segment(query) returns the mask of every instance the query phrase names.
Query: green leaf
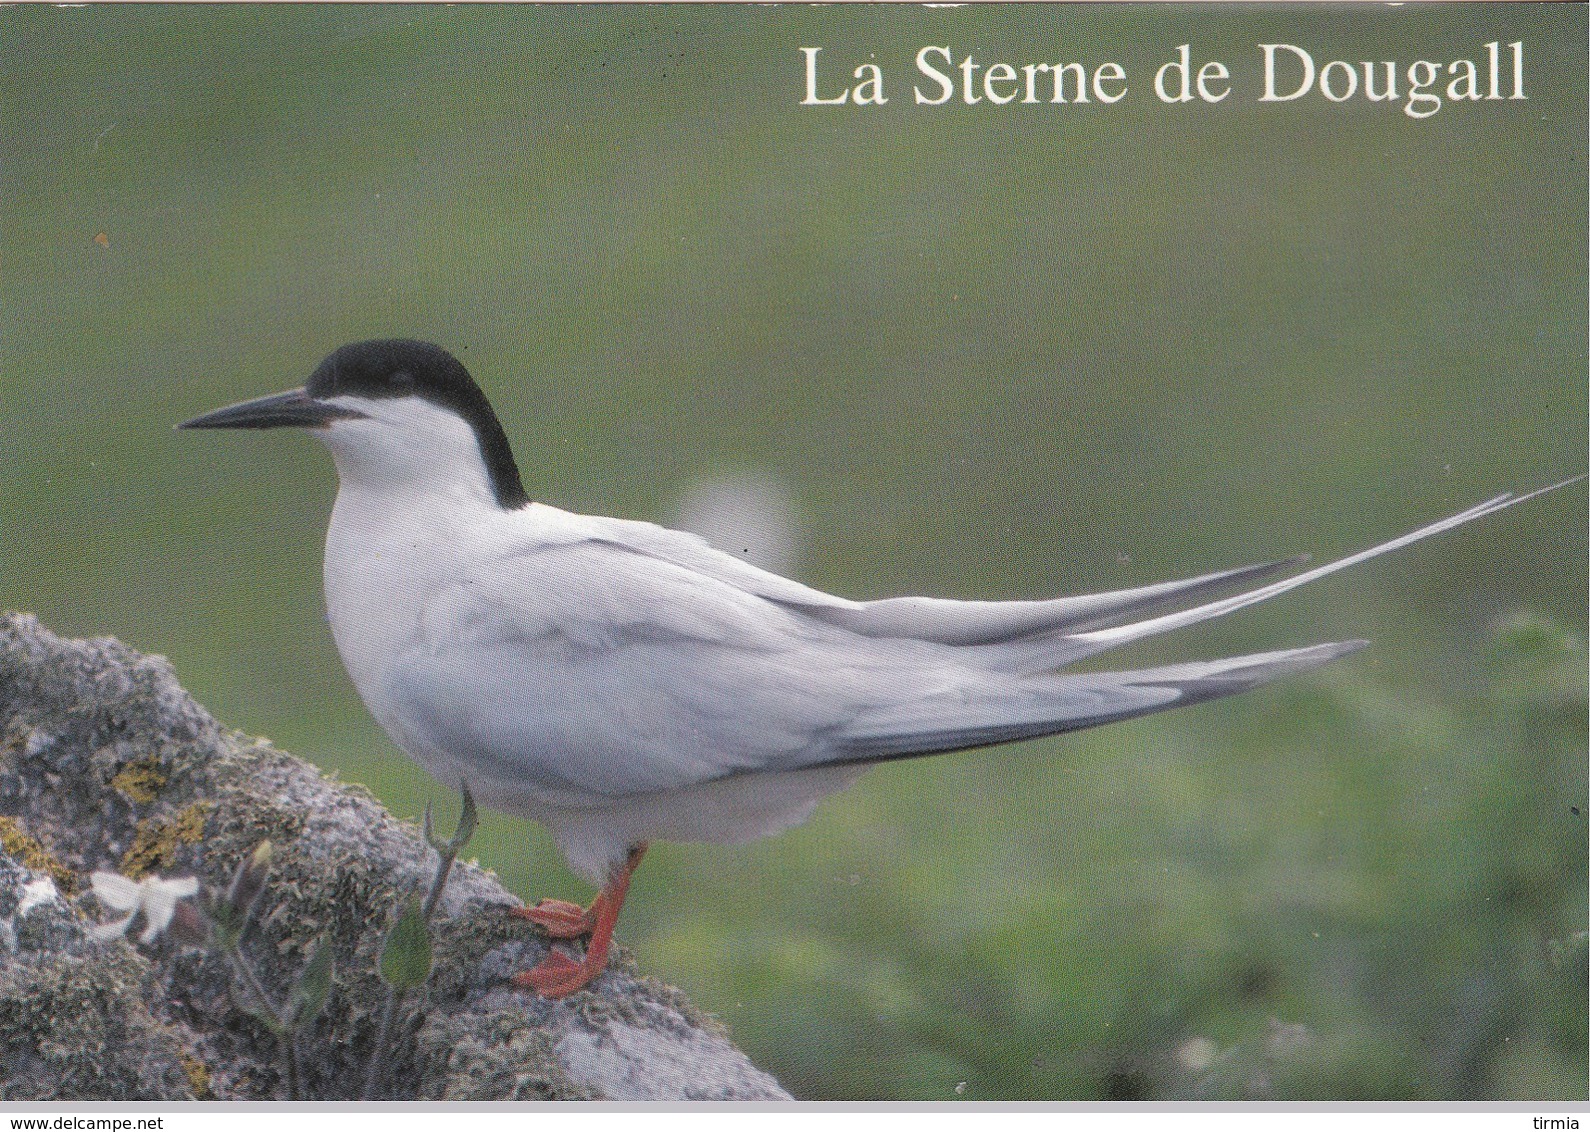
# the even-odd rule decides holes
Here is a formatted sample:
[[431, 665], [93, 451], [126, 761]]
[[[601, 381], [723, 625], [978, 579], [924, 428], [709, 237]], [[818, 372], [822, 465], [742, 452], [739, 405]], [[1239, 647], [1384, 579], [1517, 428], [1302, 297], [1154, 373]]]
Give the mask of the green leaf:
[[466, 782], [461, 780], [462, 808], [459, 824], [449, 845], [455, 853], [462, 850], [472, 837], [478, 825], [478, 812], [471, 792]]
[[287, 1005], [287, 1015], [290, 1025], [295, 1029], [311, 1021], [321, 1010], [327, 998], [331, 987], [334, 968], [333, 953], [328, 941], [322, 938], [300, 974]]
[[285, 1033], [287, 1029], [267, 1008], [247, 1003], [239, 1003], [239, 1008], [245, 1013], [253, 1017], [261, 1023], [272, 1033], [278, 1035]]
[[223, 953], [229, 953], [235, 949], [240, 939], [242, 926], [242, 917], [226, 899], [206, 901], [206, 910], [210, 919], [213, 943], [216, 949]]
[[239, 862], [224, 900], [225, 905], [245, 922], [263, 891], [270, 872], [274, 846], [268, 839], [257, 845], [248, 859]]
[[419, 900], [412, 897], [405, 905], [403, 911], [386, 938], [379, 962], [379, 973], [384, 982], [399, 992], [406, 992], [422, 986], [429, 977], [432, 963], [431, 943]]

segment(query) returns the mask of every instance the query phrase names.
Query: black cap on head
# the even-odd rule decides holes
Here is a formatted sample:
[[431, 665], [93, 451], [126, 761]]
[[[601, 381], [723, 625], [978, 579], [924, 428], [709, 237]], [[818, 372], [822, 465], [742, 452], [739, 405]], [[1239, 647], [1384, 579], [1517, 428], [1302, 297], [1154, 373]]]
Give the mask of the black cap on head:
[[498, 502], [509, 510], [529, 503], [505, 433], [483, 392], [462, 364], [447, 351], [431, 343], [405, 339], [385, 339], [355, 343], [339, 348], [320, 363], [304, 388], [310, 397], [321, 400], [344, 396], [378, 399], [417, 396], [457, 414], [473, 428]]

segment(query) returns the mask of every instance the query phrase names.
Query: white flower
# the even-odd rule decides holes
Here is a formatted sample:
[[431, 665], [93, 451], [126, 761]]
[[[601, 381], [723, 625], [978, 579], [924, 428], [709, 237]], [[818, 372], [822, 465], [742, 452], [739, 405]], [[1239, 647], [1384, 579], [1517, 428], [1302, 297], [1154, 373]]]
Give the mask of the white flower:
[[52, 880], [48, 878], [40, 878], [28, 883], [24, 886], [21, 900], [16, 910], [16, 915], [25, 916], [35, 908], [41, 905], [60, 901], [59, 892]]
[[127, 913], [121, 919], [96, 926], [88, 932], [95, 940], [105, 940], [123, 935], [137, 914], [142, 912], [147, 926], [139, 938], [142, 943], [150, 944], [169, 926], [176, 912], [179, 901], [197, 895], [199, 884], [197, 877], [187, 877], [168, 880], [152, 876], [139, 883], [115, 873], [100, 871], [92, 874], [91, 881], [95, 895], [102, 904], [113, 911]]

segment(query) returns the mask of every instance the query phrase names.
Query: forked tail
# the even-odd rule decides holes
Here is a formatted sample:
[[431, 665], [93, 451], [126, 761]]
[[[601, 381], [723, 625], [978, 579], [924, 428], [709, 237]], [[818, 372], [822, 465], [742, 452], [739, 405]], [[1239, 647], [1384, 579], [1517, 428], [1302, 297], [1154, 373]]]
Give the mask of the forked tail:
[[[986, 673], [1003, 674], [1003, 681], [928, 691], [921, 696], [865, 711], [836, 738], [836, 753], [823, 762], [871, 762], [951, 751], [1073, 731], [1242, 692], [1279, 677], [1305, 671], [1361, 648], [1369, 642], [1353, 640], [1274, 652], [1131, 671], [1081, 674], [1060, 673], [1060, 668], [1109, 649], [1227, 615], [1368, 560], [1587, 478], [1581, 475], [1523, 495], [1505, 494], [1389, 541], [1282, 580], [1178, 612], [1076, 631], [1026, 632], [966, 647]], [[1229, 581], [1229, 575], [1210, 575], [1181, 590], [1190, 596], [1213, 580]], [[1135, 603], [1117, 602], [1117, 611]]]

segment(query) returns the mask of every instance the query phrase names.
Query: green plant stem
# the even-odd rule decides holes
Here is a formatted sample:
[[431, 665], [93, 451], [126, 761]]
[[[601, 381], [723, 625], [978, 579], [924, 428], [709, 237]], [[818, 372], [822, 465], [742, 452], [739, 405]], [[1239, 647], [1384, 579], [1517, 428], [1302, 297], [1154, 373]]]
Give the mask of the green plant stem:
[[360, 1100], [373, 1100], [379, 1084], [386, 1050], [392, 1025], [404, 995], [389, 985], [382, 1011], [363, 1090]]
[[[393, 1022], [407, 993], [389, 985], [387, 991], [364, 1085], [361, 1095], [362, 1100], [373, 1100], [381, 1078]], [[438, 850], [437, 866], [429, 889], [421, 907], [422, 922], [428, 924], [438, 904], [451, 870], [459, 852], [468, 838], [455, 839]]]
[[303, 1099], [297, 1053], [296, 1035], [291, 1030], [284, 1030], [278, 1037], [279, 1049], [284, 1063], [288, 1096], [289, 1100]]
[[250, 991], [275, 1023], [280, 1026], [282, 1022], [280, 1011], [273, 1003], [258, 977], [240, 951], [234, 949], [227, 952], [227, 956], [235, 970], [247, 985]]
[[288, 1100], [302, 1099], [294, 1036], [283, 1020], [281, 1011], [272, 1001], [258, 976], [239, 949], [234, 948], [226, 953], [233, 968], [243, 980], [262, 1008], [274, 1022], [279, 1054], [282, 1060]]
[[438, 904], [455, 859], [461, 847], [451, 847], [446, 851], [439, 854], [438, 865], [431, 887], [422, 905], [422, 919], [428, 924]]

